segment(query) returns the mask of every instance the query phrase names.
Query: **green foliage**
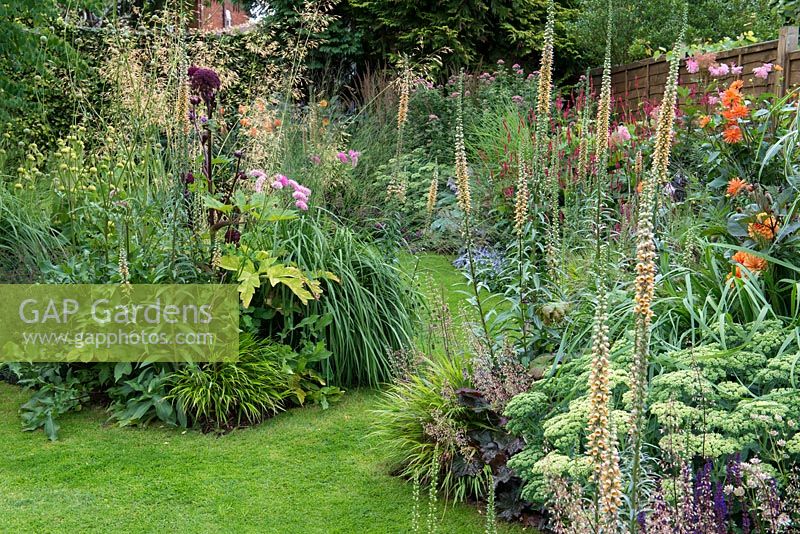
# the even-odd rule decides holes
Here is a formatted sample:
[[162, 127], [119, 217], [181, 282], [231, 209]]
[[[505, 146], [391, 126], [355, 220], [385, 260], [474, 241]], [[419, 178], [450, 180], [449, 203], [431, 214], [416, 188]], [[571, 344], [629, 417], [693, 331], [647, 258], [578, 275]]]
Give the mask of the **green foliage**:
[[[794, 366], [799, 358], [794, 331], [785, 329], [779, 321], [765, 321], [748, 325], [731, 325], [724, 331], [725, 347], [715, 342], [653, 356], [653, 373], [648, 394], [649, 420], [644, 439], [662, 455], [677, 454], [690, 460], [695, 457], [718, 458], [740, 453], [747, 457], [753, 455], [770, 462], [780, 473], [786, 473], [788, 463], [782, 443], [792, 439], [800, 419], [800, 404], [794, 384]], [[526, 449], [508, 463], [527, 481], [522, 496], [539, 504], [547, 500], [546, 476], [551, 475], [569, 475], [583, 481], [589, 472], [585, 451], [588, 406], [587, 387], [590, 359], [588, 354], [561, 365], [553, 376], [536, 383], [530, 392], [516, 396], [507, 406], [508, 429], [526, 439]], [[613, 409], [611, 418], [620, 440], [624, 440], [629, 416], [628, 369], [631, 347], [626, 335], [613, 347], [611, 385]]]
[[[234, 254], [223, 256], [220, 260], [219, 266], [223, 269], [234, 272], [239, 283], [238, 289], [242, 304], [246, 308], [250, 307], [253, 296], [264, 280], [273, 288], [282, 285], [286, 287], [305, 305], [312, 299], [319, 299], [322, 292], [320, 281], [309, 277], [302, 271], [296, 267], [278, 262], [277, 258], [273, 257], [266, 251], [250, 251], [245, 247], [234, 248]], [[322, 273], [329, 281], [338, 282], [336, 276], [331, 273]], [[264, 294], [264, 301], [269, 300], [269, 291]]]
[[116, 421], [119, 426], [146, 425], [153, 421], [158, 420], [170, 426], [187, 427], [187, 420], [185, 412], [168, 398], [168, 387], [172, 378], [172, 374], [178, 367], [177, 365], [148, 363], [136, 364], [135, 368], [130, 362], [119, 362], [114, 367], [114, 386], [108, 388], [107, 393], [112, 402], [109, 408], [111, 419]]
[[[320, 365], [326, 380], [335, 385], [378, 385], [390, 376], [388, 353], [410, 345], [415, 331], [419, 297], [406, 274], [372, 247], [359, 239], [348, 227], [329, 221], [321, 214], [275, 225], [272, 229], [253, 236], [246, 235], [243, 239], [252, 239], [255, 247], [271, 251], [309, 273], [334, 272], [339, 281], [325, 280], [323, 284], [324, 298], [312, 300], [304, 310], [292, 303], [287, 294], [277, 293], [272, 300], [272, 307], [281, 312], [253, 312], [264, 334], [276, 335], [286, 327], [291, 330], [306, 316], [329, 316], [329, 322], [319, 334], [332, 356]], [[288, 338], [291, 345], [298, 347], [303, 328]]]
[[279, 411], [285, 398], [289, 394], [283, 369], [284, 348], [268, 340], [259, 340], [250, 335], [244, 335], [240, 337], [239, 360], [234, 363], [191, 364], [177, 371], [170, 379], [170, 391], [168, 397], [195, 423], [208, 430], [226, 430], [245, 424], [253, 424]]
[[74, 369], [70, 366], [58, 364], [29, 365], [23, 364], [8, 364], [16, 375], [19, 383], [28, 389], [35, 389], [30, 399], [21, 406], [20, 413], [23, 424], [23, 430], [32, 431], [43, 428], [46, 436], [52, 441], [57, 440], [60, 426], [55, 419], [68, 412], [81, 409], [89, 399], [88, 395], [94, 380], [91, 371], [85, 368]]
[[298, 353], [293, 352], [284, 356], [283, 368], [288, 378], [288, 386], [292, 402], [301, 406], [308, 402], [321, 405], [323, 409], [327, 409], [330, 402], [338, 400], [345, 391], [336, 386], [329, 386], [322, 375], [314, 367], [319, 365], [330, 357], [331, 353], [326, 349], [323, 342], [311, 343], [307, 341]]
[[[681, 28], [680, 13], [685, 3], [681, 0], [671, 0], [667, 2], [656, 0], [637, 1], [633, 0], [615, 0], [612, 4], [614, 20], [614, 32], [612, 36], [612, 64], [622, 64], [670, 50]], [[689, 3], [687, 38], [689, 43], [695, 42], [702, 43], [718, 41], [728, 37], [732, 38], [752, 31], [757, 41], [773, 39], [783, 22], [770, 0], [738, 0], [732, 1], [704, 0]], [[580, 15], [575, 18], [570, 29], [574, 32], [575, 46], [584, 61], [590, 65], [602, 65], [605, 48], [605, 40], [597, 39], [597, 35], [605, 35], [608, 2], [604, 0], [580, 0], [579, 5]]]
[[49, 220], [41, 210], [33, 210], [25, 200], [9, 191], [4, 184], [0, 184], [0, 218], [4, 225], [4, 230], [0, 235], [0, 280], [17, 282], [36, 278], [41, 267], [48, 264], [63, 254], [63, 241], [60, 235], [53, 229]]

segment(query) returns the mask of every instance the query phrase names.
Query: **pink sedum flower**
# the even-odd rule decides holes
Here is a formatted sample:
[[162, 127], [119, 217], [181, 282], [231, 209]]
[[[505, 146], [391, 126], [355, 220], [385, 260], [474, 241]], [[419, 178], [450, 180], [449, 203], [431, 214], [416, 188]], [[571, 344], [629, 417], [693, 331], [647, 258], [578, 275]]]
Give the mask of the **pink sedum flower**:
[[306, 202], [302, 200], [298, 200], [295, 202], [295, 206], [299, 209], [303, 211], [307, 211], [308, 210], [308, 206]]
[[696, 60], [692, 58], [688, 58], [685, 63], [686, 68], [688, 73], [693, 74], [694, 74], [698, 73], [700, 69], [699, 64]]
[[338, 152], [336, 157], [338, 158], [341, 163], [348, 163], [348, 157], [346, 153], [342, 152]]
[[730, 63], [730, 68], [731, 74], [736, 75], [741, 75], [744, 67], [740, 65], [738, 65], [734, 62]]

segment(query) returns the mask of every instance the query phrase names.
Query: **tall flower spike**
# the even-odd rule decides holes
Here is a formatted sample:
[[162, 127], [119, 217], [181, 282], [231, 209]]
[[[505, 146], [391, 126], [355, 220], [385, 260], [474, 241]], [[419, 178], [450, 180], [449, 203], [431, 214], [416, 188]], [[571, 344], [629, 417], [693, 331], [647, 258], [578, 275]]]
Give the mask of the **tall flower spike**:
[[578, 165], [577, 180], [580, 188], [586, 187], [589, 173], [590, 150], [589, 135], [589, 129], [591, 109], [589, 95], [590, 90], [589, 81], [590, 78], [587, 74], [586, 80], [582, 89], [582, 97], [581, 99], [583, 107], [581, 111], [580, 128], [580, 136], [578, 148]]
[[190, 130], [191, 126], [189, 119], [189, 87], [187, 81], [181, 78], [179, 82], [175, 109], [176, 117], [176, 123], [183, 134], [187, 134]]
[[609, 357], [610, 351], [608, 332], [607, 296], [604, 284], [601, 279], [598, 289], [593, 331], [592, 354], [592, 363], [589, 378], [589, 407], [587, 448], [594, 472], [594, 481], [597, 489], [602, 532], [615, 532], [618, 512], [622, 502], [622, 486], [616, 437], [611, 420], [610, 409], [611, 394], [610, 385], [611, 370]]
[[433, 175], [430, 183], [427, 197], [426, 210], [429, 217], [431, 217], [435, 208], [437, 200], [438, 190], [439, 172], [438, 163], [434, 169]]
[[402, 131], [407, 120], [407, 117], [409, 105], [409, 100], [411, 81], [411, 70], [404, 60], [404, 64], [401, 76], [399, 82], [399, 101], [397, 117], [397, 125], [398, 131]]
[[522, 236], [528, 216], [529, 204], [530, 199], [528, 185], [529, 177], [528, 172], [521, 149], [518, 154], [518, 178], [515, 199], [515, 230], [518, 238]]
[[548, 214], [546, 259], [551, 273], [552, 280], [557, 281], [559, 276], [561, 252], [561, 223], [559, 203], [560, 180], [560, 153], [558, 140], [560, 137], [557, 132], [553, 137], [550, 149], [550, 161], [547, 170], [547, 183], [546, 199], [548, 210]]
[[555, 4], [553, 0], [549, 0], [548, 4], [547, 15], [543, 38], [543, 46], [538, 83], [537, 102], [537, 116], [540, 117], [549, 115], [550, 102], [552, 93], [552, 75], [554, 55], [554, 36], [555, 14]]
[[405, 177], [399, 173], [400, 158], [403, 151], [404, 135], [405, 125], [407, 121], [412, 72], [407, 58], [402, 58], [401, 63], [402, 72], [399, 81], [399, 100], [397, 116], [397, 139], [395, 165], [393, 175], [387, 188], [387, 199], [395, 198], [402, 204], [406, 201], [407, 182]]
[[595, 144], [597, 168], [596, 179], [594, 184], [596, 196], [595, 217], [596, 263], [600, 264], [603, 247], [603, 192], [607, 186], [609, 135], [611, 107], [611, 46], [612, 24], [612, 4], [610, 0], [608, 6], [606, 43], [604, 63], [595, 129]]
[[682, 55], [686, 24], [686, 8], [684, 8], [684, 22], [670, 60], [670, 68], [658, 117], [654, 152], [651, 170], [643, 176], [636, 236], [637, 252], [634, 316], [635, 320], [633, 360], [630, 373], [632, 405], [629, 431], [631, 439], [633, 455], [631, 497], [631, 506], [637, 514], [640, 507], [641, 452], [648, 370], [650, 331], [653, 313], [651, 305], [654, 296], [656, 267], [655, 261], [656, 253], [654, 241], [654, 218], [656, 191], [658, 185], [667, 181], [669, 160], [673, 137], [674, 109], [677, 102], [678, 73]]
[[459, 78], [459, 96], [457, 102], [457, 109], [455, 133], [455, 169], [457, 189], [457, 198], [459, 206], [467, 220], [471, 213], [471, 196], [465, 142], [463, 127], [463, 80], [464, 76], [462, 71]]

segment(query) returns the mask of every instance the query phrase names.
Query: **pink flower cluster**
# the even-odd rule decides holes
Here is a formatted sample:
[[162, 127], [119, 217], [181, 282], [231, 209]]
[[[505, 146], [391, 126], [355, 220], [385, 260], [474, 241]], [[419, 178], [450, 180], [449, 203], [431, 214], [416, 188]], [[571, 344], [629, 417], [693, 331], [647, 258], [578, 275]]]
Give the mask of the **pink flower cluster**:
[[295, 201], [295, 206], [299, 209], [304, 211], [308, 210], [308, 201], [311, 194], [311, 190], [292, 179], [288, 179], [285, 175], [277, 174], [271, 185], [272, 189], [279, 190], [285, 188], [283, 187], [291, 186], [294, 191], [292, 196]]
[[625, 125], [619, 125], [611, 134], [609, 140], [611, 145], [614, 146], [623, 144], [631, 139], [631, 135], [628, 129]]
[[[685, 65], [688, 73], [693, 74], [700, 72], [701, 68], [706, 68], [711, 76], [717, 78], [724, 77], [730, 75], [738, 76], [742, 74], [744, 67], [733, 62], [728, 63], [714, 62], [714, 54], [702, 54], [697, 56], [686, 59]], [[764, 63], [759, 67], [754, 68], [752, 72], [756, 78], [767, 79], [774, 66], [772, 63]]]
[[769, 74], [773, 69], [773, 63], [765, 63], [761, 66], [753, 69], [753, 75], [758, 78], [767, 79]]
[[[295, 206], [299, 209], [304, 211], [308, 210], [308, 203], [311, 193], [310, 189], [300, 184], [296, 181], [278, 173], [273, 179], [270, 187], [274, 190], [280, 190], [290, 186], [293, 190], [292, 197], [295, 202]], [[265, 184], [267, 180], [267, 175], [262, 171], [257, 169], [249, 171], [248, 175], [256, 179], [254, 188], [257, 193], [263, 192]]]
[[361, 154], [357, 151], [351, 149], [346, 153], [342, 151], [338, 152], [337, 159], [342, 163], [350, 163], [354, 168], [357, 166], [359, 158]]

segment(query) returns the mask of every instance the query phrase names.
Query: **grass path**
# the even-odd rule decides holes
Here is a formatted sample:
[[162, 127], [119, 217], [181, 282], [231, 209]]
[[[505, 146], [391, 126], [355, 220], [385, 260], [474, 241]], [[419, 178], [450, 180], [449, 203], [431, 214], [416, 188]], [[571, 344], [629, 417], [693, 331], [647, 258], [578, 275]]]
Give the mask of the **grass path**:
[[[376, 533], [409, 532], [412, 506], [412, 486], [390, 475], [371, 435], [371, 411], [379, 393], [372, 391], [351, 392], [326, 412], [316, 407], [291, 410], [257, 426], [220, 437], [164, 428], [126, 429], [104, 426], [105, 414], [97, 409], [63, 416], [59, 442], [49, 443], [41, 432], [22, 432], [17, 411], [28, 395], [15, 386], [0, 383], [0, 517], [0, 532], [161, 532]], [[483, 518], [470, 505], [440, 507], [442, 533], [483, 533]], [[424, 517], [427, 504], [424, 497], [420, 507]]]
[[[17, 409], [30, 395], [14, 385], [0, 384], [0, 532], [169, 532], [356, 533], [410, 533], [413, 486], [390, 475], [372, 431], [372, 409], [380, 393], [373, 391], [352, 391], [326, 411], [316, 407], [291, 410], [252, 428], [239, 430], [221, 437], [165, 428], [130, 429], [103, 425], [107, 415], [97, 408], [61, 417], [60, 440], [51, 444], [41, 432], [22, 432]], [[463, 278], [444, 256], [421, 255], [419, 268], [446, 289], [445, 296], [452, 310], [464, 310]], [[441, 533], [483, 533], [483, 517], [471, 505], [439, 506]], [[424, 521], [428, 503], [423, 495], [420, 508]], [[501, 525], [500, 532], [522, 532], [518, 528]]]

